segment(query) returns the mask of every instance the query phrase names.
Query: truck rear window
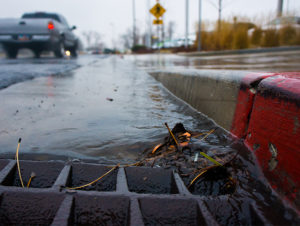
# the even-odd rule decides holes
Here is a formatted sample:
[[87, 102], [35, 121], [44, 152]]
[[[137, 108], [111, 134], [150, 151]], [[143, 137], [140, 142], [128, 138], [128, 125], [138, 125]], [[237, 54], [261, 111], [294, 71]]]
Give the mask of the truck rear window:
[[59, 22], [61, 22], [58, 16], [59, 15], [54, 14], [44, 13], [29, 13], [25, 14], [21, 17], [24, 19], [51, 19], [55, 20]]

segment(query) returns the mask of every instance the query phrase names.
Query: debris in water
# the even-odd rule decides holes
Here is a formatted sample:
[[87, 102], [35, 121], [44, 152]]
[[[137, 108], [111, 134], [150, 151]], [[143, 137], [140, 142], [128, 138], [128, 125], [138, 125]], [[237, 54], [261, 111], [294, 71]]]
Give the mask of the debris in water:
[[[193, 194], [206, 195], [230, 194], [234, 192], [236, 187], [235, 181], [232, 177], [233, 172], [230, 171], [228, 166], [236, 156], [232, 159], [232, 152], [224, 153], [225, 152], [219, 153], [213, 150], [208, 150], [206, 151], [202, 149], [204, 140], [214, 133], [216, 131], [214, 128], [206, 132], [197, 133], [186, 130], [182, 123], [177, 123], [171, 131], [167, 123], [164, 123], [168, 131], [168, 136], [164, 137], [164, 141], [154, 146], [154, 148], [150, 150], [148, 149], [140, 156], [138, 165], [144, 166], [170, 168], [174, 169], [182, 178], [185, 183]], [[205, 158], [199, 158], [199, 155], [203, 156]]]
[[108, 98], [105, 99], [112, 102], [114, 100], [111, 98], [106, 97]]

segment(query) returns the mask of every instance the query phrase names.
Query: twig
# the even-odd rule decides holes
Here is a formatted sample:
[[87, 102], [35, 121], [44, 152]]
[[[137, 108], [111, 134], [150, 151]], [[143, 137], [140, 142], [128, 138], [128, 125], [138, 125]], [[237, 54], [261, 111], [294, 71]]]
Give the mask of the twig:
[[206, 170], [204, 170], [196, 176], [190, 183], [188, 187], [189, 189], [197, 179], [205, 173], [208, 171]]
[[201, 171], [190, 183], [188, 187], [189, 189], [191, 187], [196, 180], [209, 170], [215, 168], [219, 166], [213, 165], [213, 166], [209, 166], [205, 168], [201, 169]]
[[36, 174], [33, 172], [32, 172], [28, 182], [27, 184], [27, 188], [29, 188], [31, 182], [34, 177], [36, 177]]
[[170, 129], [167, 123], [165, 123], [165, 125], [167, 128], [171, 136], [176, 144], [176, 145], [178, 149], [179, 145], [174, 135]]
[[203, 152], [200, 152], [200, 154], [210, 161], [214, 163], [214, 164], [219, 166], [223, 166], [223, 165], [214, 159], [209, 156]]
[[206, 137], [207, 137], [215, 131], [215, 129], [213, 129], [209, 131], [205, 136], [200, 139], [201, 142], [203, 140], [206, 139]]
[[161, 144], [156, 145], [152, 151], [151, 154], [153, 154], [158, 150], [165, 145], [165, 143], [163, 144], [159, 143]]
[[202, 132], [204, 133], [200, 133], [195, 135], [190, 136], [193, 138], [196, 138], [204, 134], [208, 134], [206, 132]]
[[22, 187], [24, 188], [24, 186], [21, 173], [20, 168], [19, 160], [19, 156], [18, 156], [21, 140], [21, 138], [19, 138], [18, 144], [16, 152], [17, 165], [19, 177]]
[[127, 164], [120, 167], [122, 167], [126, 168], [127, 167], [133, 166], [137, 166], [143, 162], [143, 160], [140, 161], [135, 163], [129, 164]]
[[87, 184], [81, 186], [75, 187], [69, 188], [71, 187], [67, 187], [67, 189], [74, 190], [86, 187], [91, 185], [102, 179], [102, 178], [106, 176], [120, 166], [119, 165], [118, 163], [116, 166], [115, 166], [110, 170], [95, 180]]

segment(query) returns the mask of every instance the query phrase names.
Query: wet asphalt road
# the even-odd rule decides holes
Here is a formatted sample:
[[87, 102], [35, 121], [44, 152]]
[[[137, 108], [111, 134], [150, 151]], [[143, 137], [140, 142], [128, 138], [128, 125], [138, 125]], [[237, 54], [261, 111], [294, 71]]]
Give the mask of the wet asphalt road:
[[265, 53], [251, 54], [230, 55], [218, 56], [187, 57], [183, 56], [165, 54], [147, 55], [139, 55], [127, 57], [135, 62], [138, 67], [146, 70], [165, 69], [177, 67], [177, 68], [184, 69], [190, 68], [195, 69], [203, 69], [238, 70], [242, 70], [260, 72], [281, 72], [300, 71], [300, 51], [288, 51], [284, 52]]
[[1, 74], [22, 75], [36, 78], [24, 81], [15, 80], [11, 85], [0, 90], [0, 135], [1, 153], [15, 153], [18, 138], [22, 137], [22, 141], [20, 153], [51, 154], [67, 156], [73, 158], [94, 158], [100, 161], [127, 162], [136, 158], [138, 153], [151, 146], [160, 138], [164, 137], [168, 133], [163, 123], [167, 121], [171, 127], [177, 122], [183, 122], [189, 129], [198, 130], [202, 127], [205, 131], [214, 126], [212, 122], [179, 101], [166, 91], [163, 87], [144, 71], [139, 69], [130, 61], [122, 59], [117, 56], [82, 56], [75, 60], [33, 59], [1, 60], [0, 67]]
[[[82, 56], [77, 59], [66, 59], [60, 60], [46, 57], [41, 59], [25, 58], [13, 60], [0, 59], [0, 153], [15, 153], [18, 138], [22, 136], [21, 153], [45, 154], [51, 154], [76, 158], [91, 158], [106, 162], [130, 162], [146, 148], [152, 147], [156, 142], [167, 134], [163, 122], [168, 122], [170, 126], [174, 126], [176, 122], [182, 122], [188, 129], [196, 131], [208, 131], [215, 126], [212, 121], [195, 111], [168, 92], [145, 71], [154, 70], [168, 67], [218, 69], [245, 69], [255, 71], [300, 71], [299, 52], [290, 52], [278, 55], [242, 56], [230, 56], [195, 58], [190, 58], [171, 55], [155, 55], [125, 56], [124, 59], [118, 56]], [[223, 147], [225, 144], [218, 144], [213, 135], [206, 141], [215, 147]]]

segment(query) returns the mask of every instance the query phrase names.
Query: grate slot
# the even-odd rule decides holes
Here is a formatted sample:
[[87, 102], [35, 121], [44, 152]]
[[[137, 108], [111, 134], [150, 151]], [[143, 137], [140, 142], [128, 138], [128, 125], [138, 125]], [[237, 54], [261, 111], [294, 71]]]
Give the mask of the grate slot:
[[71, 222], [71, 225], [128, 225], [129, 221], [129, 216], [130, 198], [123, 196], [107, 196], [75, 195], [74, 209], [73, 216], [73, 222]]
[[206, 206], [211, 214], [220, 225], [252, 225], [251, 218], [252, 216], [250, 210], [250, 206], [248, 202], [246, 201], [235, 200], [231, 198], [225, 197], [213, 197], [203, 201]]
[[[30, 188], [49, 188], [53, 185], [64, 166], [64, 164], [59, 162], [44, 162], [24, 161], [20, 161], [20, 166], [22, 178], [25, 186], [29, 180], [29, 179], [33, 171], [36, 175], [32, 180], [30, 184]], [[19, 177], [18, 171], [16, 166], [15, 166], [9, 175], [2, 183], [2, 185], [8, 186], [12, 186], [21, 187], [21, 183]]]
[[[89, 183], [93, 181], [101, 176], [111, 169], [111, 167], [101, 166], [103, 165], [87, 164], [79, 164], [77, 163], [72, 165], [71, 172], [71, 176], [69, 182], [67, 186], [70, 187], [76, 187], [84, 185]], [[89, 186], [80, 189], [80, 190], [91, 191], [115, 191], [116, 189], [117, 178], [118, 170], [115, 170], [97, 182]]]
[[196, 225], [206, 225], [206, 222], [200, 211], [200, 210], [196, 201], [192, 199], [188, 199], [152, 198], [140, 198], [139, 200], [141, 211], [145, 225]]
[[51, 224], [60, 205], [63, 200], [63, 194], [39, 193], [40, 194], [25, 192], [10, 192], [8, 191], [3, 193], [0, 208], [0, 220], [1, 224], [6, 225], [49, 225]]
[[125, 169], [127, 179], [128, 187], [131, 192], [141, 193], [160, 194], [178, 194], [178, 189], [174, 179], [172, 170], [168, 170], [157, 168], [130, 167]]

